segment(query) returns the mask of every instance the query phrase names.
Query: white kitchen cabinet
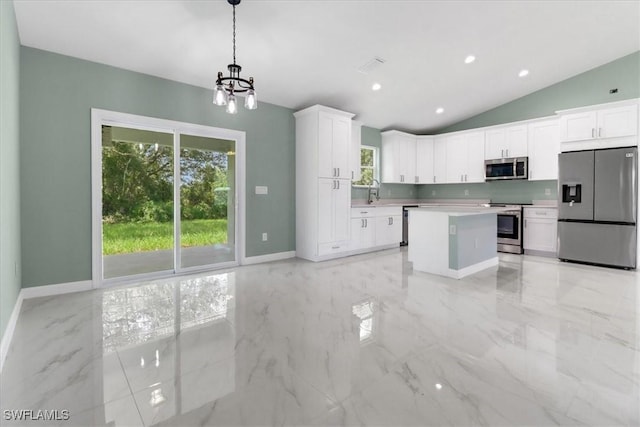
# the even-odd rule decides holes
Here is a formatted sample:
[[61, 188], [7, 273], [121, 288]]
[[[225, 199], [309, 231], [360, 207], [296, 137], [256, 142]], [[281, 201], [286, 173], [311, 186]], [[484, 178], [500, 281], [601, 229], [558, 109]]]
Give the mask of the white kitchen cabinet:
[[400, 209], [400, 214], [392, 215], [376, 215], [376, 229], [375, 244], [376, 246], [399, 245], [402, 240], [402, 215]]
[[439, 184], [447, 182], [446, 170], [447, 154], [447, 144], [446, 137], [442, 136], [436, 136], [434, 139], [434, 176], [433, 183], [437, 183]]
[[352, 121], [351, 134], [351, 151], [349, 160], [351, 167], [351, 181], [360, 181], [361, 177], [361, 134], [362, 122], [356, 121]]
[[527, 156], [527, 125], [516, 125], [489, 129], [485, 134], [485, 160], [495, 159], [517, 157], [523, 157]]
[[638, 104], [624, 105], [606, 108], [597, 108], [585, 111], [581, 108], [579, 112], [565, 113], [561, 112], [560, 127], [561, 125], [561, 142], [568, 142], [594, 140], [605, 140], [611, 138], [619, 138], [623, 137], [634, 136], [638, 134]]
[[376, 250], [398, 246], [402, 239], [402, 206], [384, 207], [355, 207], [351, 209], [351, 233], [350, 252], [363, 252], [369, 250]]
[[433, 183], [434, 175], [434, 138], [431, 136], [416, 136], [416, 157], [415, 155], [416, 162], [416, 178], [415, 182], [418, 184], [429, 184]]
[[346, 116], [327, 111], [319, 111], [318, 116], [318, 139], [320, 146], [318, 152], [318, 176], [328, 178], [351, 179], [351, 166], [349, 160], [351, 152], [351, 120]]
[[452, 183], [479, 182], [484, 182], [484, 132], [480, 131], [459, 133], [446, 137], [446, 170], [447, 182]]
[[558, 119], [551, 119], [538, 122], [533, 122], [528, 125], [528, 164], [529, 180], [558, 180], [558, 155], [560, 151], [559, 124]]
[[382, 133], [382, 182], [387, 183], [406, 183], [415, 184], [416, 180], [416, 136], [393, 130]]
[[464, 175], [466, 172], [468, 155], [467, 150], [466, 143], [462, 134], [454, 134], [446, 137], [446, 183], [460, 183], [464, 182]]
[[351, 146], [351, 121], [353, 114], [317, 105], [294, 113], [296, 120], [296, 255], [301, 258], [318, 261], [344, 255], [348, 251], [351, 237], [350, 229], [351, 189], [351, 173], [349, 161]]
[[526, 253], [542, 255], [555, 256], [557, 248], [557, 208], [535, 207], [524, 207], [523, 247]]
[[350, 251], [357, 251], [372, 248], [375, 246], [375, 231], [376, 219], [375, 215], [376, 209], [375, 207], [351, 207], [351, 234]]
[[466, 133], [465, 136], [467, 151], [467, 168], [465, 174], [465, 182], [485, 182], [485, 168], [484, 164], [485, 142], [485, 131], [475, 131]]

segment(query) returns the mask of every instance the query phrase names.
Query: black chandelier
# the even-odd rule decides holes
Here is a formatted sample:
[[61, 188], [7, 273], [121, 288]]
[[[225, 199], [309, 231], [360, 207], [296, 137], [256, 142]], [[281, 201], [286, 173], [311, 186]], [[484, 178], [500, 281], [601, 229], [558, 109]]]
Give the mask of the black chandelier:
[[246, 109], [252, 110], [257, 108], [257, 98], [253, 83], [253, 76], [249, 80], [239, 77], [242, 67], [236, 63], [236, 15], [235, 8], [242, 0], [227, 0], [233, 7], [233, 64], [228, 64], [229, 76], [224, 78], [222, 72], [218, 72], [215, 89], [213, 95], [213, 104], [220, 106], [227, 105], [226, 112], [232, 114], [237, 114], [237, 106], [236, 93], [246, 93], [244, 105]]

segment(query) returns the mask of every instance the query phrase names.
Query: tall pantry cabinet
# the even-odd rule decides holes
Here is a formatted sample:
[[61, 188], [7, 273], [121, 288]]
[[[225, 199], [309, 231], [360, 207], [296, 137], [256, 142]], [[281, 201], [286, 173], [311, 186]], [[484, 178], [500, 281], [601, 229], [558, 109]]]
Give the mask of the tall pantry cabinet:
[[296, 256], [302, 258], [314, 261], [329, 259], [349, 250], [350, 233], [351, 179], [350, 155], [351, 151], [352, 114], [319, 105], [293, 113], [296, 120]]

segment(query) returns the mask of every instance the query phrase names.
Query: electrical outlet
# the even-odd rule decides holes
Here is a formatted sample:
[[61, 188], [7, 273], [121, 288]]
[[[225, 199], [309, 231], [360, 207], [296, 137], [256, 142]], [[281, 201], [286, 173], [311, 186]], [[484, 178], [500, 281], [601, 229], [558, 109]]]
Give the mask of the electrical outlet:
[[464, 195], [467, 196], [469, 195], [469, 190], [467, 189], [464, 190]]
[[431, 195], [434, 196], [436, 195], [436, 190], [432, 190], [432, 191]]
[[550, 194], [551, 196], [551, 189], [547, 188], [545, 190], [545, 195], [549, 196]]
[[262, 241], [264, 242], [268, 240], [268, 234], [266, 233], [262, 233]]
[[409, 195], [413, 195], [413, 190], [410, 190], [409, 193]]
[[457, 231], [457, 228], [455, 224], [449, 226], [449, 234], [452, 235], [456, 235]]

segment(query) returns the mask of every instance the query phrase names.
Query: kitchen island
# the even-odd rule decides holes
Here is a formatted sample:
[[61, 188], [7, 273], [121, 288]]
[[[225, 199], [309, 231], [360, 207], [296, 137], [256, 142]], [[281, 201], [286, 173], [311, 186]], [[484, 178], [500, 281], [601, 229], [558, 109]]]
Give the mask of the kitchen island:
[[474, 207], [446, 207], [422, 207], [409, 209], [409, 241], [408, 258], [413, 264], [414, 270], [426, 272], [459, 279], [482, 270], [493, 267], [498, 266], [497, 243], [497, 213], [503, 211], [503, 208]]

